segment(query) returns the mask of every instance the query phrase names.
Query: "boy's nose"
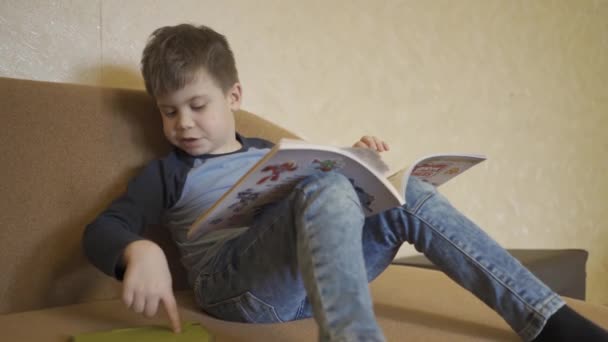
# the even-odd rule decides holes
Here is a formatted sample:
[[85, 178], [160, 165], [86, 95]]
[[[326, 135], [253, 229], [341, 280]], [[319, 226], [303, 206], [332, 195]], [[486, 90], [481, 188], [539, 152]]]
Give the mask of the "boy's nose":
[[181, 129], [186, 129], [191, 128], [194, 126], [194, 122], [191, 116], [187, 113], [180, 112], [178, 115], [177, 126]]

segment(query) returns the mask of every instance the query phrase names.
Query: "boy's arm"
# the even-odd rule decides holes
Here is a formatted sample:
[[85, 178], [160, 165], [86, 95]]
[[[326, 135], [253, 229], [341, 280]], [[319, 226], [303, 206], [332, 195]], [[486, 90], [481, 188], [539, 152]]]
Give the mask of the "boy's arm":
[[83, 238], [83, 245], [85, 253], [92, 263], [105, 273], [123, 281], [123, 301], [127, 307], [138, 313], [142, 313], [150, 317], [156, 314], [159, 304], [163, 304], [169, 317], [173, 331], [179, 332], [181, 324], [172, 288], [172, 281], [166, 258], [160, 247], [152, 242], [140, 237], [146, 225], [159, 223], [163, 211], [172, 206], [182, 188], [187, 173], [185, 168], [180, 168], [174, 157], [152, 162], [136, 177], [128, 184], [127, 191], [115, 201], [86, 228]]
[[127, 190], [122, 196], [118, 198], [90, 224], [86, 227], [82, 241], [85, 254], [95, 266], [105, 273], [122, 281], [125, 269], [122, 257], [125, 247], [135, 241], [143, 239], [141, 235], [146, 225], [158, 223], [164, 208], [166, 208], [165, 192], [161, 175], [162, 166], [160, 161], [153, 161], [140, 174], [129, 182]]
[[125, 250], [124, 255], [124, 261], [127, 266], [126, 270], [124, 274], [122, 299], [126, 306], [137, 313], [142, 313], [148, 317], [153, 317], [157, 312], [159, 305], [162, 304], [168, 316], [173, 331], [177, 333], [181, 331], [181, 321], [175, 298], [172, 289], [172, 281], [170, 272], [165, 255], [160, 247], [151, 241], [141, 240], [129, 244]]

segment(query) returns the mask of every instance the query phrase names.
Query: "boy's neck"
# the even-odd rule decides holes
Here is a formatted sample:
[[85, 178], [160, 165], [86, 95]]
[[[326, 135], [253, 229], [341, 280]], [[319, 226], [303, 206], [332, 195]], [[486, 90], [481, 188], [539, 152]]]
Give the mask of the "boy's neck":
[[211, 153], [214, 154], [223, 154], [235, 152], [241, 149], [243, 146], [239, 139], [235, 137], [235, 139], [230, 142], [230, 147], [227, 147], [224, 151], [216, 153]]

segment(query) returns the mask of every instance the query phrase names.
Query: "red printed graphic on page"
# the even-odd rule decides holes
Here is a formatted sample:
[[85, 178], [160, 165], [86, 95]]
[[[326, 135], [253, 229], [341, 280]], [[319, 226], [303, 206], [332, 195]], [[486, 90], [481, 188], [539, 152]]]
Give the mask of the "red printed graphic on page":
[[320, 160], [316, 159], [311, 163], [313, 164], [315, 169], [320, 170], [324, 172], [328, 172], [342, 167], [342, 166], [340, 162], [341, 161], [328, 159], [329, 160]]
[[421, 164], [415, 167], [416, 168], [412, 171], [412, 175], [414, 176], [427, 178], [432, 177], [440, 172], [445, 168], [449, 166], [449, 164], [440, 164], [424, 163], [426, 164]]
[[259, 185], [264, 183], [269, 180], [272, 181], [278, 181], [281, 174], [283, 173], [295, 171], [298, 168], [295, 162], [286, 162], [279, 165], [271, 165], [267, 166], [260, 171], [265, 172], [270, 172], [271, 174], [260, 179], [256, 184]]

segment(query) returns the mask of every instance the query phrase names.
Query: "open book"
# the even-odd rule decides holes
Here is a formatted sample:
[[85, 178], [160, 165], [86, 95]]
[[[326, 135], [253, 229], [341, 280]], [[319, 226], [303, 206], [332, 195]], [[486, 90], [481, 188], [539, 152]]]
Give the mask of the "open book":
[[381, 159], [378, 153], [370, 149], [362, 148], [344, 148], [314, 144], [300, 140], [282, 139], [242, 177], [213, 205], [194, 222], [188, 232], [189, 240], [203, 233], [218, 229], [248, 226], [262, 207], [285, 197], [300, 180], [316, 172], [327, 172], [335, 170], [346, 176], [350, 181], [358, 194], [364, 211], [367, 217], [391, 208], [405, 204], [405, 189], [410, 176], [415, 176], [436, 186], [440, 185], [471, 167], [486, 159], [483, 155], [461, 154], [444, 154], [427, 156], [416, 161], [408, 168], [388, 177], [388, 167]]

